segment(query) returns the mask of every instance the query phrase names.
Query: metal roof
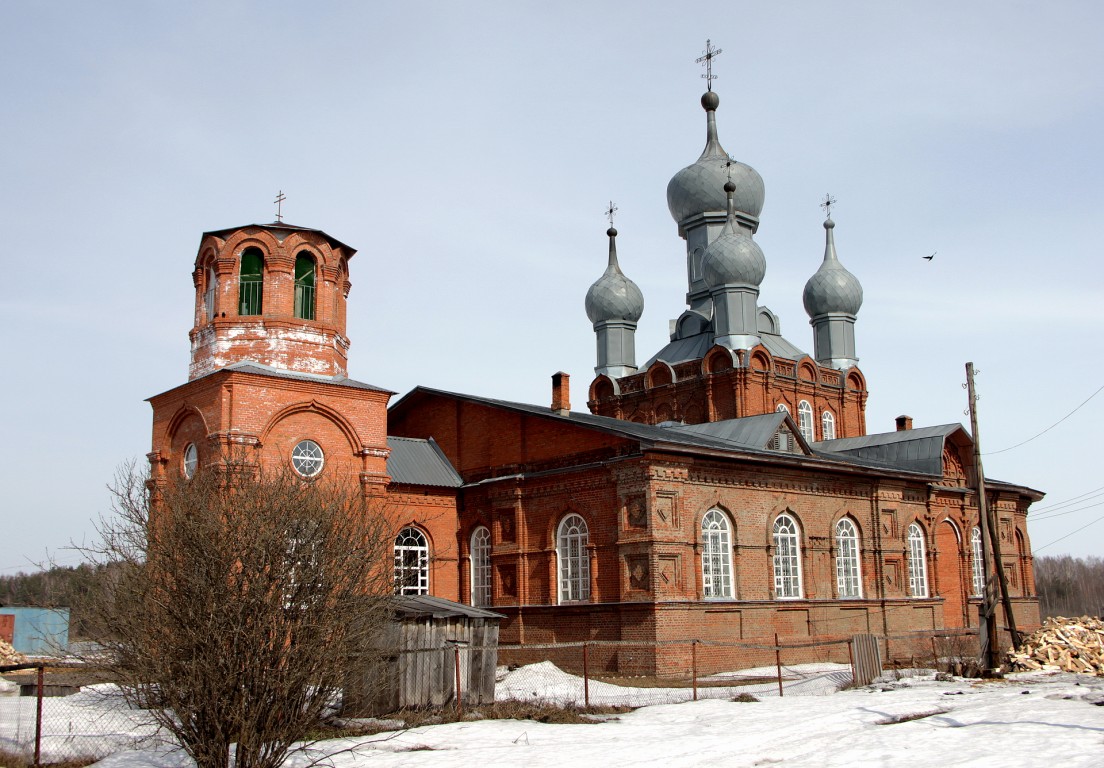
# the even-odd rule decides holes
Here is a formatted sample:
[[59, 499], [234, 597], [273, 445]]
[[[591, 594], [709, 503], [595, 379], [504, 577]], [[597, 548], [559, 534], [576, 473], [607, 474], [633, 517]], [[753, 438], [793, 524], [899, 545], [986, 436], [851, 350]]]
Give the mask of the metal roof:
[[421, 617], [444, 618], [460, 616], [470, 618], [500, 619], [505, 618], [503, 615], [479, 608], [428, 595], [398, 595], [393, 598], [396, 612], [405, 617]]
[[204, 375], [208, 376], [221, 371], [235, 371], [247, 373], [301, 381], [308, 381], [353, 388], [396, 394], [390, 390], [342, 376], [329, 376], [286, 370], [250, 361], [240, 361], [223, 367]]
[[[710, 330], [704, 332], [673, 340], [666, 345], [643, 365], [639, 370], [647, 370], [655, 361], [660, 360], [672, 364], [703, 358], [714, 345], [714, 333]], [[762, 345], [775, 357], [796, 361], [806, 357], [806, 353], [778, 334], [766, 332], [761, 329], [758, 332]]]
[[765, 448], [786, 419], [788, 414], [781, 412], [772, 412], [767, 414], [692, 425], [682, 425], [666, 428], [684, 432], [712, 436], [743, 447]]
[[969, 435], [959, 423], [942, 425], [826, 441], [815, 444], [819, 451], [830, 454], [843, 454], [862, 459], [871, 460], [891, 466], [932, 475], [941, 476], [943, 472], [942, 457], [946, 438], [959, 431], [969, 441]]
[[[266, 224], [251, 224], [208, 231], [202, 233], [201, 240], [209, 236], [223, 237], [228, 234], [252, 227], [269, 230], [292, 232], [307, 232], [319, 234], [330, 242], [332, 246], [337, 246], [347, 250], [350, 258], [356, 253], [356, 249], [340, 241], [321, 230], [312, 228], [293, 225], [282, 222], [273, 222]], [[282, 241], [283, 237], [276, 238]]]
[[434, 440], [387, 436], [387, 442], [390, 452], [387, 461], [387, 471], [393, 482], [403, 484], [457, 488], [462, 485], [462, 480]]

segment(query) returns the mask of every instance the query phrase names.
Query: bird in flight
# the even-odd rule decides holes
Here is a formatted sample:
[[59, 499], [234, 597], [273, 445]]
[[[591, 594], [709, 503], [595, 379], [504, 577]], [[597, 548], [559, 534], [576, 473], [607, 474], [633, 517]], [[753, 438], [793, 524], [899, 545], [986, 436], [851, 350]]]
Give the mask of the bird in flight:
[[934, 252], [930, 255], [921, 257], [924, 259], [930, 261], [933, 259], [937, 252], [938, 251]]

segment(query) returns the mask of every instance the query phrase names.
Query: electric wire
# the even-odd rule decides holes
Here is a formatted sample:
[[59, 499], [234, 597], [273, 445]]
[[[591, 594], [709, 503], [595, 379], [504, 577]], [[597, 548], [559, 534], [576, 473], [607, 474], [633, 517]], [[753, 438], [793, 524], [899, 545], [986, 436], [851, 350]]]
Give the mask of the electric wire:
[[1103, 515], [1065, 535], [1046, 544], [1033, 549], [1033, 553], [1038, 552], [1064, 540], [1085, 529], [1103, 520], [1104, 520], [1104, 515]]
[[1038, 507], [1033, 507], [1031, 511], [1033, 515], [1041, 512], [1045, 513], [1071, 504], [1085, 499], [1084, 497], [1092, 495], [1093, 498], [1104, 490], [1104, 486], [1091, 490], [1069, 499], [1058, 502], [1053, 502], [1044, 506]]
[[1050, 513], [1037, 517], [1032, 514], [1029, 518], [1030, 522], [1044, 521], [1093, 508], [1104, 505], [1104, 501], [1101, 501], [1072, 509]]
[[1060, 419], [1045, 429], [1028, 439], [1014, 445], [995, 451], [991, 451], [982, 453], [983, 456], [995, 455], [1009, 451], [1022, 446], [1038, 438], [1063, 422], [1079, 410], [1104, 389], [1104, 384], [1079, 405]]

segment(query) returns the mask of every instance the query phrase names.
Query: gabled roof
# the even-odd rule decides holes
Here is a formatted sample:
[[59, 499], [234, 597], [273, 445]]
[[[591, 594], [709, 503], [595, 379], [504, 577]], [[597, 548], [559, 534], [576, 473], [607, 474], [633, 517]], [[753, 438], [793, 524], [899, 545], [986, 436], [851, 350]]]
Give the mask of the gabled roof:
[[403, 484], [457, 488], [462, 485], [462, 479], [433, 439], [422, 439], [388, 436], [387, 442], [390, 453], [387, 460], [387, 472], [393, 482]]
[[708, 436], [724, 440], [732, 444], [748, 448], [766, 449], [772, 439], [784, 422], [789, 422], [790, 429], [796, 439], [800, 439], [800, 433], [788, 413], [778, 411], [761, 415], [699, 424], [664, 427], [665, 429]]
[[946, 439], [959, 432], [966, 443], [972, 445], [972, 440], [961, 424], [947, 424], [850, 438], [844, 438], [817, 443], [815, 447], [823, 453], [843, 455], [931, 475], [942, 476], [943, 472], [942, 458]]
[[[274, 222], [266, 224], [250, 224], [202, 232], [201, 239], [211, 236], [223, 238], [227, 235], [240, 230], [252, 227], [278, 232], [306, 232], [318, 234], [325, 238], [331, 245], [345, 249], [350, 257], [356, 253], [356, 249], [343, 243], [322, 230], [288, 224], [283, 222]], [[277, 235], [277, 239], [282, 241], [286, 235], [282, 236]]]
[[330, 376], [293, 371], [274, 367], [246, 360], [235, 362], [204, 375], [211, 375], [220, 371], [234, 371], [294, 380], [315, 382], [358, 389], [371, 390], [391, 394], [396, 394], [390, 390], [342, 376]]

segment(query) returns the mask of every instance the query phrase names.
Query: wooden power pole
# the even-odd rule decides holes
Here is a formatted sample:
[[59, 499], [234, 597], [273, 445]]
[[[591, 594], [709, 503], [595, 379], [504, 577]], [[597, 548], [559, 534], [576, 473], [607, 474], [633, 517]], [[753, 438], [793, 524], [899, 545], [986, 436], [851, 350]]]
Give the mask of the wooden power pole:
[[991, 673], [997, 671], [1001, 666], [992, 575], [995, 574], [999, 587], [1006, 620], [1014, 646], [1019, 646], [1019, 638], [1014, 619], [1002, 562], [996, 516], [988, 506], [982, 462], [974, 380], [974, 365], [969, 361], [966, 365], [967, 384], [976, 476], [976, 491], [981, 539], [982, 572], [984, 580], [983, 602], [980, 614], [980, 629], [981, 657], [986, 669]]

